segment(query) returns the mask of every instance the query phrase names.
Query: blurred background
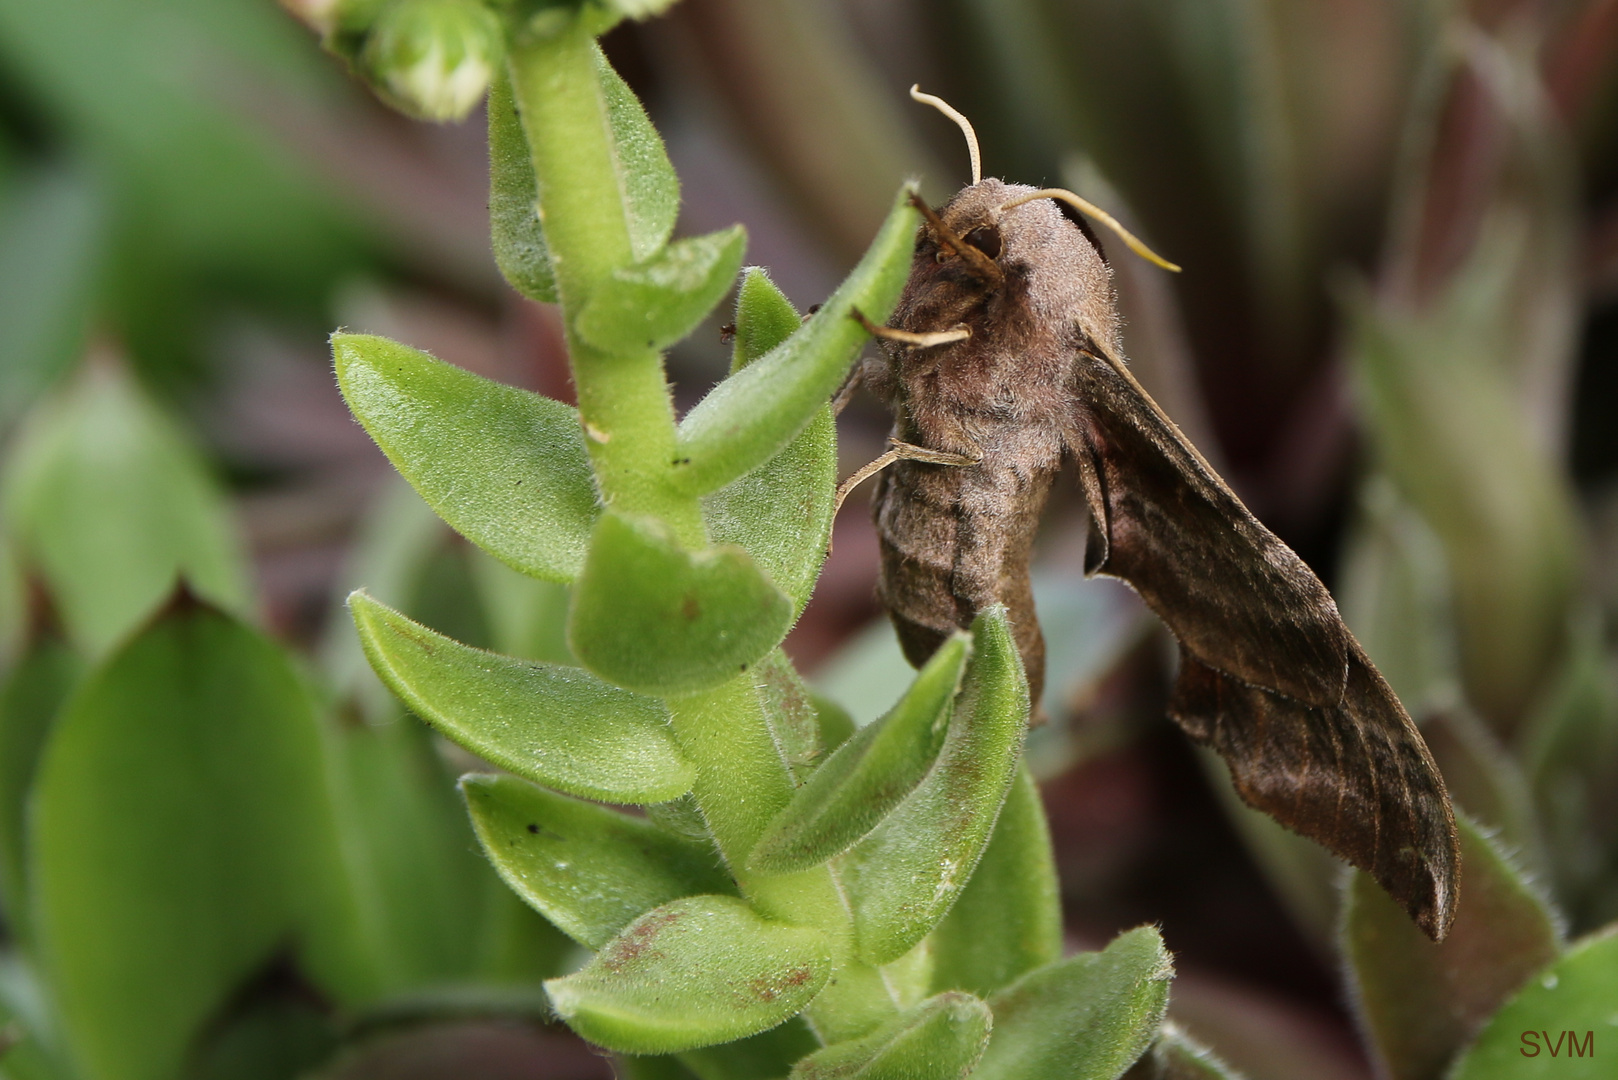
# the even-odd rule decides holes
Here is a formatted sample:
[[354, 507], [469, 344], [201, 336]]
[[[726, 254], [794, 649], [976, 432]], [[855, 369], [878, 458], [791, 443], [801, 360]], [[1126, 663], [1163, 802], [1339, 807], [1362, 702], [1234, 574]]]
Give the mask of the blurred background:
[[[1581, 933], [1618, 918], [1618, 711], [1612, 635], [1618, 559], [1618, 0], [682, 0], [665, 18], [619, 27], [603, 44], [664, 135], [683, 184], [682, 234], [746, 223], [751, 252], [801, 309], [821, 301], [856, 260], [903, 179], [916, 176], [936, 204], [970, 179], [956, 126], [905, 96], [912, 82], [951, 101], [977, 125], [987, 175], [1072, 188], [1113, 211], [1185, 272], [1169, 277], [1111, 244], [1130, 360], [1144, 383], [1246, 500], [1331, 586], [1353, 628], [1425, 730], [1459, 803], [1497, 831]], [[78, 678], [162, 604], [179, 570], [198, 593], [267, 631], [318, 685], [356, 803], [340, 826], [383, 892], [415, 894], [383, 918], [410, 957], [359, 998], [392, 1002], [342, 1076], [604, 1077], [609, 1067], [561, 1030], [491, 1021], [490, 986], [519, 1001], [567, 950], [483, 869], [450, 785], [462, 767], [370, 682], [340, 600], [357, 583], [458, 639], [539, 658], [561, 659], [559, 589], [519, 579], [439, 526], [349, 416], [334, 387], [324, 338], [336, 326], [389, 335], [488, 377], [571, 399], [557, 316], [509, 291], [489, 254], [484, 123], [427, 126], [391, 113], [272, 0], [0, 0], [0, 665], [0, 898], [9, 950], [0, 1007], [24, 1019], [40, 995], [28, 961], [27, 813], [54, 709]], [[1084, 510], [1071, 483], [1059, 484], [1039, 542], [1039, 605], [1051, 647], [1050, 723], [1029, 744], [1053, 826], [1071, 944], [1089, 948], [1142, 921], [1159, 923], [1179, 965], [1173, 1012], [1253, 1079], [1368, 1077], [1334, 949], [1339, 870], [1316, 849], [1236, 805], [1222, 767], [1201, 757], [1163, 715], [1173, 660], [1166, 635], [1123, 587], [1081, 578]], [[787, 646], [802, 670], [864, 720], [884, 710], [909, 677], [874, 600], [877, 546], [860, 491], [843, 511], [821, 586]], [[205, 1076], [234, 1022], [266, 1001], [308, 1015], [309, 1046], [328, 1046], [333, 1008], [296, 970], [257, 968], [187, 1053], [189, 1075]], [[726, 371], [717, 318], [670, 356], [678, 400], [688, 405]], [[888, 419], [863, 397], [840, 420], [845, 475], [879, 454]], [[467, 1020], [412, 1026], [408, 1003], [451, 983], [465, 991]], [[49, 1047], [0, 1059], [16, 1076], [53, 1076]]]

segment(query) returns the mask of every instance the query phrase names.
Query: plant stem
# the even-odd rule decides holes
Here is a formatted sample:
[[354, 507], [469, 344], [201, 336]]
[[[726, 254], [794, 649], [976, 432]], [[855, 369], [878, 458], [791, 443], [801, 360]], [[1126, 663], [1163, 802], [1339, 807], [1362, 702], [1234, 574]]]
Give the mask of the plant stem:
[[819, 1035], [828, 1043], [861, 1036], [898, 1010], [879, 969], [858, 959], [854, 952], [852, 918], [830, 865], [788, 875], [764, 875], [749, 870], [745, 862], [768, 822], [792, 797], [793, 785], [749, 677], [743, 676], [711, 691], [669, 701], [676, 736], [698, 775], [692, 791], [738, 885], [761, 914], [795, 924], [814, 926], [827, 934], [835, 950], [832, 980], [804, 1013]]
[[541, 219], [556, 278], [586, 441], [603, 501], [617, 511], [653, 515], [667, 522], [686, 545], [701, 548], [707, 541], [698, 501], [669, 482], [675, 455], [674, 410], [660, 354], [652, 349], [613, 354], [591, 347], [573, 332], [573, 317], [615, 269], [634, 262], [627, 211], [622, 197], [612, 197], [623, 189], [613, 133], [596, 65], [594, 40], [583, 20], [575, 15], [548, 34], [516, 34], [509, 51], [511, 81], [535, 169]]

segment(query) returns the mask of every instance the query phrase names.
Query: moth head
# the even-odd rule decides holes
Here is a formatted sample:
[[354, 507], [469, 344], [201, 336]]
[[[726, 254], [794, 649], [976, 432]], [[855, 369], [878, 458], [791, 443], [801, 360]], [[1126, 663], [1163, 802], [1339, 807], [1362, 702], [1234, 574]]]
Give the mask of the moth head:
[[[973, 182], [950, 203], [941, 218], [922, 207], [939, 248], [934, 257], [940, 262], [960, 258], [977, 277], [996, 285], [999, 277], [994, 264], [1008, 246], [1002, 228], [1002, 215], [1039, 199], [1055, 200], [1064, 216], [1074, 223], [1104, 263], [1105, 255], [1086, 219], [1093, 220], [1116, 233], [1134, 253], [1163, 268], [1177, 273], [1181, 268], [1155, 254], [1107, 212], [1073, 192], [1059, 188], [1011, 188], [998, 181], [984, 181], [981, 172], [981, 154], [975, 131], [968, 119], [941, 98], [920, 92], [918, 84], [910, 89], [911, 98], [934, 107], [959, 125], [967, 143]], [[1033, 215], [1018, 215], [1031, 228]]]

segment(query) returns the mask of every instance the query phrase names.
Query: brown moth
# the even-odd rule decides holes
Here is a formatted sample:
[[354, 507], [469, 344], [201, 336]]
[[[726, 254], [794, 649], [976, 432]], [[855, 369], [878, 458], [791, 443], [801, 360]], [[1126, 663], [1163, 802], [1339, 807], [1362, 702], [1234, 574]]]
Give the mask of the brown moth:
[[952, 631], [995, 602], [1007, 606], [1036, 703], [1043, 683], [1044, 647], [1030, 592], [1029, 550], [1047, 494], [1064, 460], [1073, 459], [1091, 514], [1085, 572], [1116, 577], [1131, 585], [1180, 642], [1180, 668], [1168, 711], [1185, 731], [1223, 755], [1242, 799], [1372, 875], [1432, 939], [1442, 939], [1454, 915], [1459, 853], [1450, 802], [1432, 756], [1408, 715], [1342, 621], [1331, 595], [1303, 561], [1255, 518], [1137, 382], [1124, 362], [1110, 268], [1084, 218], [1063, 212], [1070, 203], [1115, 228], [1131, 247], [1156, 260], [1110, 218], [1070, 193], [978, 178], [976, 142], [963, 118], [944, 107], [968, 132], [975, 179], [938, 212], [915, 200], [924, 215], [907, 284], [888, 327], [865, 326], [882, 341], [883, 358], [865, 362], [839, 400], [861, 381], [890, 406], [895, 419], [889, 451], [843, 486], [881, 471], [873, 504], [882, 560], [879, 590], [909, 660], [919, 666]]

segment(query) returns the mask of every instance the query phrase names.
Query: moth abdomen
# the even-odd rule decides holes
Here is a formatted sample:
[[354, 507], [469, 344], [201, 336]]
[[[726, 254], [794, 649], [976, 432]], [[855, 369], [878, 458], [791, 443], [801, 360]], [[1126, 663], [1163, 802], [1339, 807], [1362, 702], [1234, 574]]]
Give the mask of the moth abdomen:
[[1044, 682], [1045, 648], [1035, 613], [1029, 571], [1032, 541], [1055, 470], [1040, 470], [1027, 475], [989, 463], [971, 467], [954, 467], [907, 461], [898, 463], [881, 477], [872, 509], [881, 547], [880, 599], [888, 610], [907, 659], [919, 668], [956, 628], [968, 628], [977, 614], [997, 602], [1006, 605], [1033, 699], [1037, 704]]

